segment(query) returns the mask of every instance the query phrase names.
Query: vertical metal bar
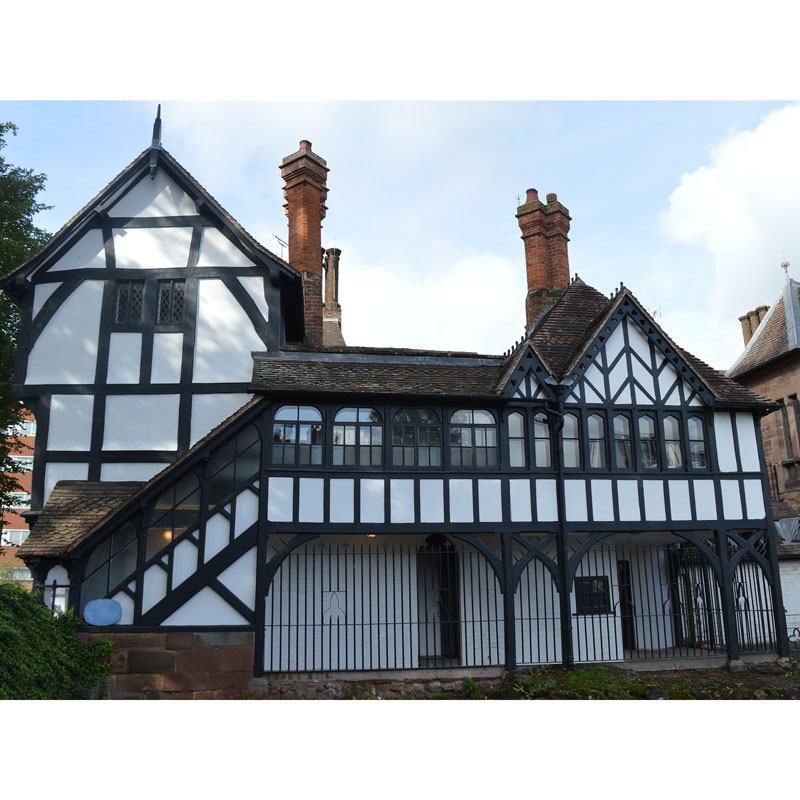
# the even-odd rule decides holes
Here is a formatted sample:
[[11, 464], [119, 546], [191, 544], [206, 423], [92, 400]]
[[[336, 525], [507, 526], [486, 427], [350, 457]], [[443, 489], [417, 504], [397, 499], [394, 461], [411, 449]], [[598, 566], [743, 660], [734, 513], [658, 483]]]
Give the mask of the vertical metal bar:
[[517, 669], [516, 648], [516, 628], [514, 598], [513, 571], [513, 557], [511, 532], [501, 533], [502, 543], [503, 573], [503, 600], [505, 641], [504, 639], [505, 653], [505, 666], [508, 671], [513, 671]]

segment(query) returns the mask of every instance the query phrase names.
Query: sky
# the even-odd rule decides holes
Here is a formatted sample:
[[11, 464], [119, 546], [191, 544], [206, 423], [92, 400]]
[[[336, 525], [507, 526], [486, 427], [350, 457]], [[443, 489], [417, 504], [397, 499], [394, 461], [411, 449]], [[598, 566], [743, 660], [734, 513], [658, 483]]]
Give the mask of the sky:
[[[279, 255], [287, 255], [272, 234], [288, 239], [278, 163], [305, 138], [329, 164], [327, 214], [323, 224], [323, 245], [342, 249], [340, 285], [344, 337], [350, 345], [408, 347], [501, 353], [523, 335], [525, 284], [524, 254], [515, 212], [528, 187], [555, 193], [571, 213], [570, 271], [607, 295], [622, 283], [633, 292], [676, 342], [720, 370], [730, 366], [743, 348], [739, 316], [776, 298], [786, 277], [780, 263], [787, 259], [791, 276], [800, 274], [800, 149], [800, 104], [775, 101], [532, 101], [210, 102], [164, 101], [162, 143], [252, 235]], [[4, 152], [7, 160], [49, 176], [42, 200], [54, 207], [36, 221], [53, 233], [149, 144], [157, 101], [0, 101], [0, 117], [20, 126]]]

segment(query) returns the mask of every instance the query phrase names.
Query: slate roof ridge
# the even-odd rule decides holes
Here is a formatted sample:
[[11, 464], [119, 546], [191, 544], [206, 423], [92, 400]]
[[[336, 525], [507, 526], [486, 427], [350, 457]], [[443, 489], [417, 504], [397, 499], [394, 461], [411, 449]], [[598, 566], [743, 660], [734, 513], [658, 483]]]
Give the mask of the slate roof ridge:
[[362, 355], [367, 357], [374, 356], [423, 357], [445, 358], [479, 360], [491, 360], [499, 363], [503, 360], [503, 355], [483, 354], [472, 351], [439, 350], [427, 349], [383, 347], [353, 346], [314, 346], [297, 343], [285, 344], [277, 351], [254, 352], [252, 356], [264, 359], [273, 359], [291, 355], [292, 357], [306, 355], [310, 357], [332, 355], [357, 356]]

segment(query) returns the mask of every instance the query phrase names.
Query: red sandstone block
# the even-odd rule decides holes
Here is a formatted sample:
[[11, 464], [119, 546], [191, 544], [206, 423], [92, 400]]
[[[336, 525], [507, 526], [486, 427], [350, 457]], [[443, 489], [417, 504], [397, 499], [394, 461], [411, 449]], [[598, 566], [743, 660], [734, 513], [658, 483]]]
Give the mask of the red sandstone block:
[[199, 691], [193, 692], [193, 699], [197, 700], [200, 699], [214, 699], [214, 691]]
[[117, 675], [114, 686], [114, 694], [127, 694], [138, 693], [143, 695], [149, 691], [160, 691], [162, 684], [163, 676], [160, 674], [128, 674], [124, 675]]
[[181, 673], [182, 677], [182, 688], [187, 690], [196, 691], [204, 690], [209, 688], [208, 681], [208, 673], [192, 672], [187, 673]]
[[171, 694], [170, 699], [183, 700], [193, 700], [193, 691], [181, 691], [179, 692], [175, 692]]
[[188, 650], [193, 648], [194, 644], [194, 634], [190, 632], [174, 632], [166, 634], [165, 646], [167, 650]]
[[177, 673], [167, 673], [163, 675], [162, 684], [162, 691], [167, 692], [176, 692], [180, 691], [184, 688], [183, 681], [184, 675]]
[[226, 672], [210, 673], [208, 676], [208, 689], [244, 690], [252, 677], [252, 670], [244, 672]]
[[211, 647], [205, 648], [197, 648], [190, 650], [177, 651], [175, 661], [177, 672], [198, 672], [203, 673], [220, 671], [220, 656], [217, 648]]
[[220, 669], [225, 672], [238, 672], [245, 671], [252, 672], [254, 661], [254, 652], [252, 647], [244, 646], [231, 646], [220, 648], [219, 652], [220, 656]]
[[145, 649], [154, 648], [165, 649], [166, 633], [120, 633], [112, 636], [116, 641], [116, 647], [119, 649]]

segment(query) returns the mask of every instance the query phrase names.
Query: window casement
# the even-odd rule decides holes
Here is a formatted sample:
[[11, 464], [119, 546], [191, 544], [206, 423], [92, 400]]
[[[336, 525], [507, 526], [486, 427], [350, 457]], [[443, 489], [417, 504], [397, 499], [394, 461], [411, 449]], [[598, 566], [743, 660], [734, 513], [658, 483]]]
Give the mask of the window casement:
[[81, 613], [89, 601], [103, 597], [111, 592], [134, 572], [137, 564], [138, 544], [136, 529], [132, 522], [128, 522], [111, 536], [107, 538], [96, 547], [87, 560], [81, 586], [80, 607]]
[[575, 587], [575, 613], [578, 615], [611, 614], [611, 607], [609, 587], [609, 581], [607, 576], [592, 576], [590, 577], [576, 577], [574, 581]]
[[536, 468], [550, 468], [552, 465], [552, 455], [550, 429], [545, 413], [537, 413], [534, 418], [534, 456]]
[[513, 412], [508, 415], [509, 466], [513, 468], [526, 466], [525, 441], [525, 427], [523, 414], [519, 412]]
[[[195, 526], [199, 520], [201, 491], [199, 479], [195, 473], [191, 472], [185, 475], [165, 491], [156, 502], [147, 531], [145, 559], [149, 560], [176, 539], [188, 529]], [[217, 466], [213, 461], [209, 464], [212, 470]], [[210, 484], [213, 488], [215, 475], [212, 475]], [[209, 502], [213, 502], [210, 497], [213, 492], [209, 491]], [[220, 452], [216, 450], [215, 457]]]
[[380, 466], [383, 462], [383, 432], [382, 417], [375, 408], [354, 408], [342, 408], [334, 417], [332, 460], [334, 465], [359, 466]]
[[159, 280], [158, 285], [158, 301], [156, 321], [156, 325], [164, 325], [182, 323], [184, 316], [185, 294], [185, 280]]
[[639, 426], [639, 446], [641, 467], [644, 469], [657, 469], [658, 465], [658, 444], [656, 434], [656, 426], [654, 418], [648, 415], [641, 415], [638, 420]]
[[133, 327], [141, 327], [143, 319], [144, 297], [144, 281], [117, 281], [115, 288], [114, 311], [114, 324]]
[[392, 417], [392, 465], [400, 466], [440, 467], [442, 463], [441, 450], [441, 422], [437, 413], [431, 409], [401, 408]]
[[463, 409], [452, 413], [450, 421], [450, 458], [452, 466], [479, 467], [494, 467], [498, 465], [497, 428], [494, 416], [486, 410]]
[[607, 467], [606, 443], [605, 420], [600, 414], [591, 414], [587, 421], [589, 441], [589, 466], [592, 468], [603, 468]]
[[577, 416], [570, 413], [564, 415], [563, 420], [562, 436], [564, 463], [564, 468], [581, 468], [581, 462], [579, 425]]
[[707, 464], [704, 427], [702, 419], [696, 416], [690, 416], [688, 419], [688, 428], [689, 454], [690, 464], [693, 469], [705, 469]]
[[16, 472], [21, 472], [23, 473], [32, 471], [34, 456], [20, 455], [9, 456], [16, 466]]
[[670, 415], [665, 417], [663, 421], [664, 438], [666, 458], [666, 464], [668, 469], [682, 469], [683, 463], [681, 442], [680, 421], [675, 417]]
[[788, 413], [786, 405], [783, 401], [779, 401], [781, 405], [780, 411], [781, 413], [781, 426], [784, 439], [785, 453], [785, 459], [794, 459], [794, 450], [789, 423]]
[[633, 465], [631, 426], [629, 417], [624, 414], [616, 414], [613, 419], [615, 460], [617, 468], [622, 469], [631, 469]]
[[9, 492], [10, 501], [9, 506], [11, 508], [29, 508], [31, 503], [31, 493], [22, 491]]
[[302, 406], [283, 406], [276, 411], [274, 419], [272, 445], [272, 464], [321, 465], [323, 452], [323, 432], [322, 415], [316, 407]]
[[0, 545], [5, 546], [19, 546], [26, 541], [30, 533], [30, 530], [14, 529], [3, 529], [0, 538]]

